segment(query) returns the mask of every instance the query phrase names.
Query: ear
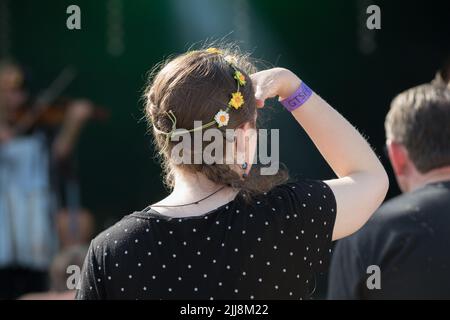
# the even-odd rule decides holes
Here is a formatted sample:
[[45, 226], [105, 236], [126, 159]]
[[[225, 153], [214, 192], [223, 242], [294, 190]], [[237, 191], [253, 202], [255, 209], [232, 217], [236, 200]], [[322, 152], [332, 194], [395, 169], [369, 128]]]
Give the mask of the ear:
[[238, 153], [245, 153], [248, 146], [245, 146], [248, 144], [250, 129], [253, 129], [252, 128], [249, 122], [246, 122], [238, 127], [236, 131], [236, 149]]
[[237, 128], [236, 133], [236, 143], [237, 163], [240, 164], [247, 162], [248, 168], [250, 168], [250, 166], [253, 161], [254, 151], [254, 145], [255, 133], [255, 128], [248, 121]]
[[388, 155], [395, 174], [397, 176], [403, 176], [407, 173], [409, 166], [409, 158], [408, 153], [405, 147], [401, 144], [396, 142], [388, 141], [387, 144]]

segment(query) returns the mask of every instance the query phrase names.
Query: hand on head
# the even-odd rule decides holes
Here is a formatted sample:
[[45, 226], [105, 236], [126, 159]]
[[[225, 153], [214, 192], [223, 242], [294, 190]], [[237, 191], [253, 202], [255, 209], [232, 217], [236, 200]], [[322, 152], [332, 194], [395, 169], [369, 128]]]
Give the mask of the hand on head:
[[257, 105], [258, 108], [262, 108], [266, 99], [278, 96], [280, 100], [290, 96], [300, 85], [301, 81], [295, 74], [288, 70], [283, 68], [272, 68], [255, 73], [250, 76], [254, 88]]

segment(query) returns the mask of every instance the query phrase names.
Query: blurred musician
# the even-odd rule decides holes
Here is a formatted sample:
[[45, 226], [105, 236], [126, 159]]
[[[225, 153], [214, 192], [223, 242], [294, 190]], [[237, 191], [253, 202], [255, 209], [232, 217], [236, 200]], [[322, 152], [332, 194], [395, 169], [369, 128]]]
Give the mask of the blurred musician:
[[[18, 65], [4, 61], [0, 66], [0, 285], [0, 299], [13, 299], [25, 293], [45, 290], [47, 283], [47, 271], [58, 246], [55, 221], [54, 216], [58, 206], [57, 195], [53, 181], [54, 169], [66, 163], [73, 151], [81, 129], [94, 112], [90, 101], [80, 100], [68, 103], [62, 113], [48, 115], [49, 107], [43, 104], [53, 102], [48, 97], [53, 92], [46, 92], [46, 99], [42, 99], [39, 106], [30, 105], [29, 95], [24, 86], [24, 73]], [[57, 120], [60, 124], [49, 127], [44, 124], [50, 119]]]

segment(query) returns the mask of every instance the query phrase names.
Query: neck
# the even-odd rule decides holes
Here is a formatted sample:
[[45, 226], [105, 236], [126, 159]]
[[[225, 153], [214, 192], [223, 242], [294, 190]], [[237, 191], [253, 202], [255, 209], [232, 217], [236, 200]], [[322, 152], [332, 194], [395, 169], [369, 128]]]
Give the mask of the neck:
[[159, 213], [170, 216], [175, 217], [198, 215], [206, 213], [234, 199], [239, 191], [229, 187], [224, 187], [224, 185], [218, 184], [206, 178], [203, 174], [197, 173], [196, 174], [185, 172], [175, 172], [175, 185], [171, 194], [154, 205]]
[[175, 172], [175, 181], [174, 188], [172, 193], [187, 193], [195, 192], [192, 194], [196, 195], [204, 193], [210, 193], [215, 191], [223, 186], [212, 181], [207, 178], [203, 174], [199, 173], [179, 172]]
[[420, 188], [428, 184], [437, 182], [446, 181], [450, 181], [450, 166], [434, 169], [424, 174], [420, 174], [411, 185], [410, 191]]
[[204, 204], [217, 201], [222, 202], [221, 200], [229, 201], [234, 198], [238, 191], [230, 187], [224, 187], [224, 185], [216, 183], [210, 180], [204, 175], [200, 173], [192, 173], [183, 171], [175, 172], [175, 182], [174, 187], [170, 195], [157, 204], [178, 204], [194, 202], [199, 200], [219, 190], [221, 190], [201, 203]]

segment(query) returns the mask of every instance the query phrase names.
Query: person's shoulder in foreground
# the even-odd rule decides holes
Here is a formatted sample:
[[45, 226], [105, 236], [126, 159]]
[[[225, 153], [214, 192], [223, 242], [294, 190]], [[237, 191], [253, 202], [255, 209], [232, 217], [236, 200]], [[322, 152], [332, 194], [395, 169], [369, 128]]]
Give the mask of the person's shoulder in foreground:
[[450, 268], [450, 254], [446, 254], [446, 247], [450, 240], [450, 234], [447, 229], [450, 224], [450, 182], [436, 182], [424, 186], [414, 191], [402, 194], [385, 202], [377, 211], [364, 227], [354, 234], [337, 242], [330, 267], [328, 295], [328, 299], [366, 299], [439, 298], [450, 298], [449, 286], [441, 286], [443, 280], [450, 283], [448, 268]]
[[[105, 270], [108, 264], [106, 261], [113, 257], [124, 256], [128, 255], [127, 249], [132, 241], [135, 241], [137, 235], [141, 234], [143, 225], [139, 223], [139, 219], [133, 218], [132, 214], [125, 216], [119, 221], [100, 233], [91, 241], [83, 266], [80, 282], [81, 290], [79, 288], [74, 299], [103, 299], [107, 298], [105, 287], [105, 282], [112, 279], [110, 275], [106, 275]], [[116, 261], [114, 266], [119, 268], [119, 261]], [[120, 262], [122, 268], [122, 261]]]

